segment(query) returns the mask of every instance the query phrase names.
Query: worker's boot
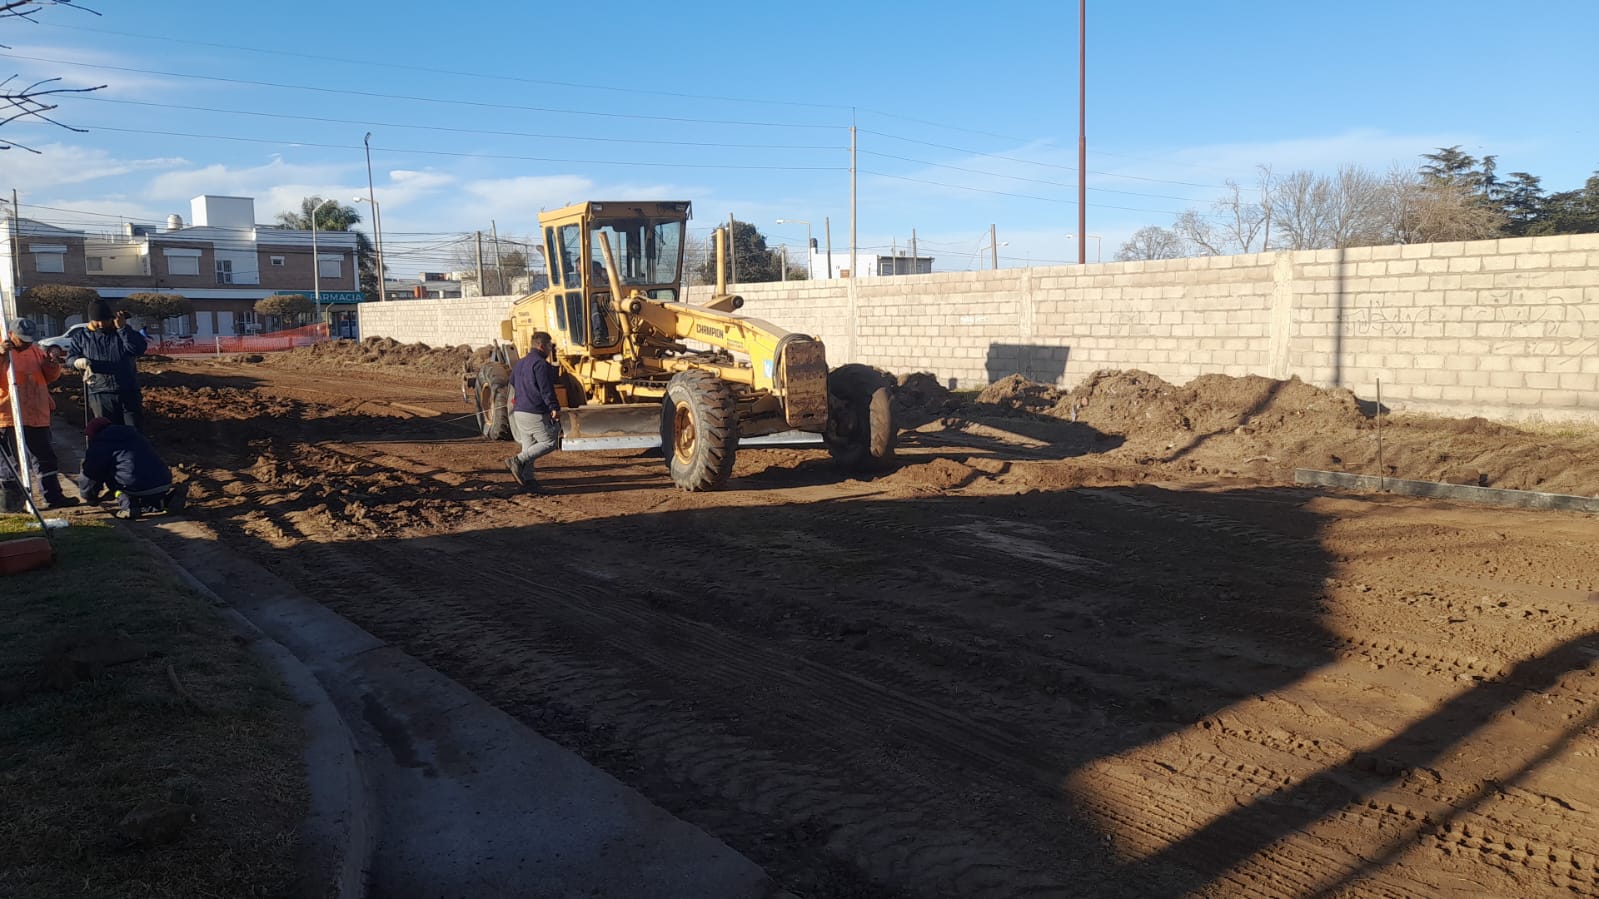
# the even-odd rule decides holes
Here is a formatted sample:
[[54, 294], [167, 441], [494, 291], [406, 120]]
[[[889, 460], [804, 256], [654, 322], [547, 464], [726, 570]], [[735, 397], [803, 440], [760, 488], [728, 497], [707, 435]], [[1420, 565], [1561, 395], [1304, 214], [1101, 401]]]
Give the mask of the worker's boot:
[[18, 482], [12, 481], [0, 482], [0, 513], [23, 513], [27, 511], [27, 498]]
[[81, 500], [76, 497], [68, 497], [63, 492], [58, 473], [54, 472], [41, 474], [40, 485], [45, 501], [45, 509], [59, 509], [73, 507], [81, 504]]
[[187, 496], [189, 485], [186, 481], [174, 485], [162, 499], [161, 504], [163, 511], [169, 514], [180, 514], [186, 507]]

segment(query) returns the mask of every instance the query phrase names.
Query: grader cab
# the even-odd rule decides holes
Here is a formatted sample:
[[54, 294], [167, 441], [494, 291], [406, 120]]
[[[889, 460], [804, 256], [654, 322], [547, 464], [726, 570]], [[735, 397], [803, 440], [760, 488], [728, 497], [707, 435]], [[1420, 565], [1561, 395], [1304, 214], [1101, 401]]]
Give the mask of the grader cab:
[[717, 291], [703, 306], [685, 303], [683, 268], [689, 202], [583, 202], [539, 216], [550, 285], [513, 303], [486, 366], [463, 374], [463, 394], [474, 407], [485, 439], [513, 438], [511, 367], [529, 350], [536, 331], [552, 334], [565, 451], [662, 447], [674, 483], [690, 492], [716, 489], [728, 480], [738, 446], [821, 441], [844, 468], [859, 470], [891, 459], [896, 439], [888, 380], [870, 366], [848, 365], [829, 371], [823, 342], [738, 313], [744, 299], [728, 293], [722, 274], [727, 234], [716, 230]]

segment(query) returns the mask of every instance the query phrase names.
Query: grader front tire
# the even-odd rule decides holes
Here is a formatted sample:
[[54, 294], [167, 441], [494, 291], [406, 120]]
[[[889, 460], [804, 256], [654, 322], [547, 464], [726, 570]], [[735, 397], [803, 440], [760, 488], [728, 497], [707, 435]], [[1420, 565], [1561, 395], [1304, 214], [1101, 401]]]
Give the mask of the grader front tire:
[[662, 403], [661, 424], [662, 449], [673, 481], [679, 488], [691, 492], [702, 492], [719, 488], [728, 480], [734, 464], [738, 439], [738, 426], [735, 400], [727, 385], [708, 372], [688, 371], [675, 375], [669, 383]]

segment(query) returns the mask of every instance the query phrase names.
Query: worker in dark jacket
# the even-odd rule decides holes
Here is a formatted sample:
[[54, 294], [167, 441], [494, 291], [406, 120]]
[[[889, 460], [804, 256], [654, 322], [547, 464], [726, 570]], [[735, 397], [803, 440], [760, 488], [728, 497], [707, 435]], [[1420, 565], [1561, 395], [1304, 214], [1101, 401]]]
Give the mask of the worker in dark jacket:
[[508, 460], [509, 471], [519, 485], [535, 492], [548, 492], [535, 478], [532, 469], [533, 461], [558, 448], [560, 436], [559, 406], [554, 388], [556, 370], [547, 358], [553, 344], [549, 333], [540, 331], [533, 335], [528, 353], [516, 362], [511, 373], [514, 401], [510, 423], [513, 434], [521, 444], [522, 451]]
[[113, 490], [119, 503], [117, 518], [135, 519], [146, 513], [162, 512], [175, 513], [184, 509], [188, 484], [173, 485], [169, 468], [140, 433], [131, 426], [114, 423], [107, 418], [95, 418], [87, 427], [88, 446], [83, 461], [82, 472], [77, 481], [80, 493], [85, 500], [95, 502], [105, 490]]
[[126, 313], [119, 311], [113, 315], [109, 306], [102, 298], [91, 302], [86, 313], [88, 327], [74, 335], [68, 355], [68, 365], [84, 373], [89, 418], [104, 418], [140, 429], [143, 421], [142, 398], [137, 379], [136, 359], [145, 353], [148, 345], [144, 337], [128, 325]]

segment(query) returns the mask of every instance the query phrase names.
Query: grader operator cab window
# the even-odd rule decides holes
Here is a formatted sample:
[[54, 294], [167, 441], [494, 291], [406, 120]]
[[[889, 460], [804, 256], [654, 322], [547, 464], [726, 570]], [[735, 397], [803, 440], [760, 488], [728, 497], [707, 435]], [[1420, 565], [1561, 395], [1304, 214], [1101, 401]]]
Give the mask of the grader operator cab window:
[[605, 285], [604, 261], [601, 234], [608, 240], [619, 268], [618, 279], [621, 286], [648, 287], [658, 285], [674, 285], [678, 282], [684, 224], [681, 220], [639, 217], [594, 222], [591, 233], [590, 254], [592, 276], [598, 279], [600, 287]]
[[561, 272], [561, 282], [565, 287], [580, 290], [583, 285], [583, 267], [581, 263], [585, 260], [581, 228], [576, 224], [560, 226], [557, 238], [558, 243], [557, 250]]

